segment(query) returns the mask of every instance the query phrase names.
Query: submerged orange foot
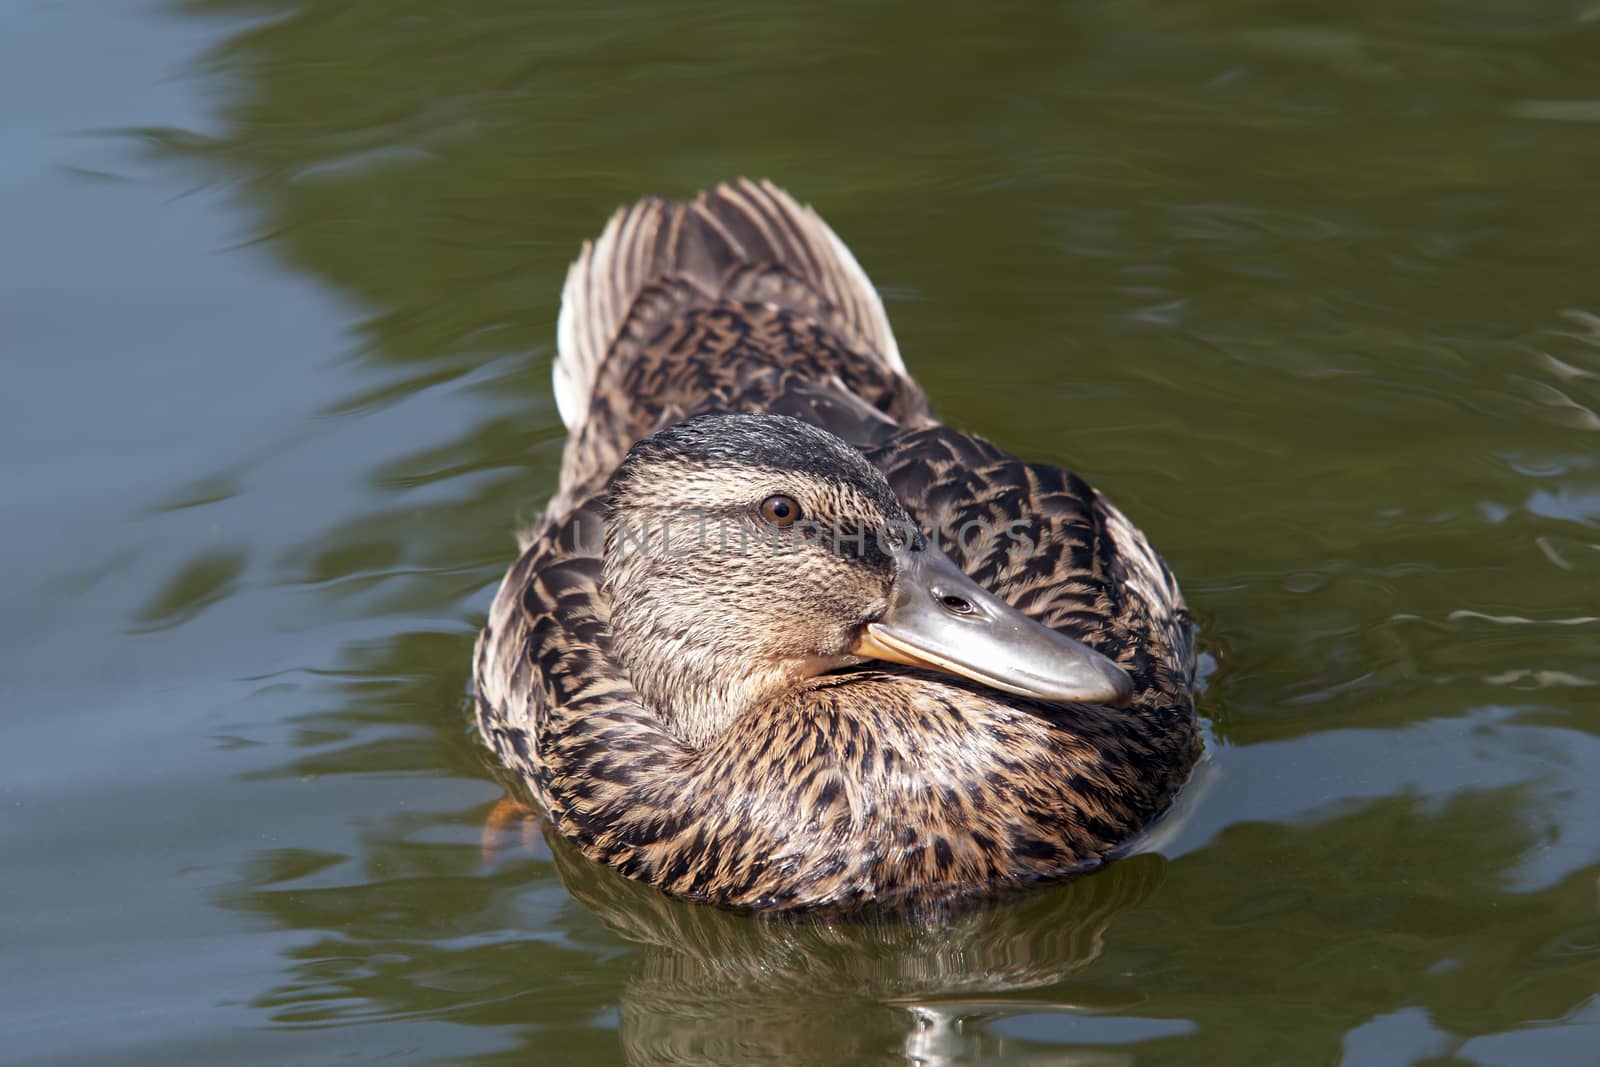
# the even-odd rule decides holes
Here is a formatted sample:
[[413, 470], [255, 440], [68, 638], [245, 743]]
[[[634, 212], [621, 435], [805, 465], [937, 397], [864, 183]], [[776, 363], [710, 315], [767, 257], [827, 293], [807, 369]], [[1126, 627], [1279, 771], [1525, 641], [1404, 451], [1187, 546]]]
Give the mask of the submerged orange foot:
[[514, 796], [507, 795], [496, 802], [485, 817], [481, 837], [481, 855], [485, 863], [491, 863], [506, 843], [507, 838], [515, 831], [522, 849], [532, 852], [542, 851], [541, 831], [545, 817]]

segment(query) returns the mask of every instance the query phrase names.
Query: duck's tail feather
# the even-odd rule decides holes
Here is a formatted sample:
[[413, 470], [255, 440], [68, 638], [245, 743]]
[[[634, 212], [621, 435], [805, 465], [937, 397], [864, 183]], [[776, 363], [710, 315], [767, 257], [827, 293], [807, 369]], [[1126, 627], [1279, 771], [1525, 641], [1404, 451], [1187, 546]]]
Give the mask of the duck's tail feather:
[[[771, 302], [816, 315], [853, 346], [902, 376], [907, 374], [880, 298], [851, 252], [814, 210], [800, 204], [771, 182], [742, 179], [714, 187], [687, 204], [650, 197], [614, 214], [597, 240], [586, 244], [567, 274], [558, 323], [558, 354], [553, 367], [554, 392], [562, 421], [572, 431], [586, 419], [597, 375], [652, 283], [671, 278], [672, 305], [731, 298]], [[663, 311], [642, 306], [638, 310], [653, 319]]]

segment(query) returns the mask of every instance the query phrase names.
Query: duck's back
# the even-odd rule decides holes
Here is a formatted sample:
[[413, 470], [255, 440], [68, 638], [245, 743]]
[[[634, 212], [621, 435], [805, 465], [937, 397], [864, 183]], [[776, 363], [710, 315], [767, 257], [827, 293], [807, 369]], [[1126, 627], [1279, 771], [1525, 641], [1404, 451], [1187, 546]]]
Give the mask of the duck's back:
[[907, 373], [880, 299], [851, 253], [819, 216], [770, 183], [742, 180], [715, 187], [687, 203], [649, 197], [614, 215], [598, 239], [584, 247], [564, 283], [553, 379], [558, 408], [569, 433], [554, 514], [576, 505], [614, 470], [632, 444], [655, 429], [698, 413], [767, 411], [791, 415], [822, 426], [858, 446], [875, 444], [898, 430], [929, 425], [933, 417], [925, 397]]

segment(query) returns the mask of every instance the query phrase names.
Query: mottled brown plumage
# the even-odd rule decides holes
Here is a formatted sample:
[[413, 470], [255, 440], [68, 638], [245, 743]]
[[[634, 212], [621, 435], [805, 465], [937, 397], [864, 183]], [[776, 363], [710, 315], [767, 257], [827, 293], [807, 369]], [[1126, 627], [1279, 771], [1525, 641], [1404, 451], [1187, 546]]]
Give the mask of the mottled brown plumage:
[[[564, 295], [556, 390], [570, 432], [559, 490], [497, 595], [476, 652], [478, 727], [502, 763], [521, 777], [560, 833], [589, 857], [678, 896], [753, 909], [847, 907], [1002, 891], [1083, 871], [1101, 863], [1167, 807], [1198, 752], [1191, 694], [1194, 666], [1191, 621], [1173, 577], [1136, 528], [1081, 478], [940, 425], [904, 367], [871, 283], [822, 221], [771, 185], [738, 181], [683, 205], [651, 199], [620, 213], [572, 268]], [[851, 639], [883, 610], [897, 564], [942, 547], [967, 575], [1023, 612], [1117, 663], [1134, 685], [1127, 707], [1034, 701], [952, 675], [855, 658]], [[792, 553], [717, 554], [684, 538], [679, 554], [627, 556], [618, 531], [691, 505], [742, 531], [767, 492], [789, 493], [816, 517], [850, 529], [910, 517], [933, 541], [853, 554], [807, 544]], [[715, 413], [766, 413], [796, 417], [828, 434], [780, 419], [685, 419]]]

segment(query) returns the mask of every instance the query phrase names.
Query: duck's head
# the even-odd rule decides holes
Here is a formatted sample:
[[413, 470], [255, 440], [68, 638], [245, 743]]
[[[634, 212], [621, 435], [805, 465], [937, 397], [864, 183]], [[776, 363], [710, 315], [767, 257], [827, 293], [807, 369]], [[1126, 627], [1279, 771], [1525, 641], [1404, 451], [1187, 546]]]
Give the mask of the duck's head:
[[776, 414], [701, 416], [664, 429], [636, 444], [613, 476], [608, 501], [603, 583], [611, 606], [612, 653], [641, 695], [689, 745], [704, 745], [751, 707], [779, 700], [814, 676], [871, 658], [957, 674], [1007, 692], [1046, 701], [1124, 704], [1132, 689], [1127, 674], [1100, 654], [1034, 621], [972, 581], [917, 530], [880, 471], [843, 440], [810, 424]]

